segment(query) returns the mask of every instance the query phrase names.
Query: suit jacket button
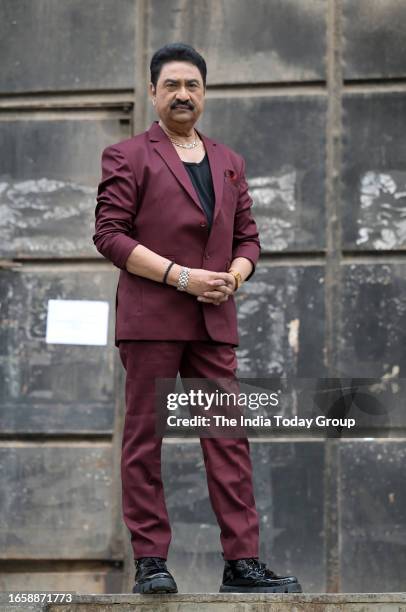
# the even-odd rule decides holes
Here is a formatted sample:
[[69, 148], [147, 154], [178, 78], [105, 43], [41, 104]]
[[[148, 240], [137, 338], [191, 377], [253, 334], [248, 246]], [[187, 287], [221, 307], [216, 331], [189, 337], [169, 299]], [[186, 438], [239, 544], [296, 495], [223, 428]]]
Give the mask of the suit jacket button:
[[205, 255], [206, 260], [207, 259], [211, 257], [210, 256], [207, 252]]
[[200, 225], [200, 227], [205, 228], [207, 227], [207, 224], [203, 222], [201, 222]]

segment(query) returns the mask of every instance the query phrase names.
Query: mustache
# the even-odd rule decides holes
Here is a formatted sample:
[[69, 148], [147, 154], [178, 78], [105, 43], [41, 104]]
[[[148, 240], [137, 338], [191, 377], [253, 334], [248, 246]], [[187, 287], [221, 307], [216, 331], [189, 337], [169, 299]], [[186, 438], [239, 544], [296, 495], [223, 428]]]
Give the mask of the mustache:
[[192, 110], [194, 109], [194, 105], [188, 101], [182, 102], [176, 101], [172, 103], [170, 108], [173, 109], [175, 109], [179, 107], [186, 107]]

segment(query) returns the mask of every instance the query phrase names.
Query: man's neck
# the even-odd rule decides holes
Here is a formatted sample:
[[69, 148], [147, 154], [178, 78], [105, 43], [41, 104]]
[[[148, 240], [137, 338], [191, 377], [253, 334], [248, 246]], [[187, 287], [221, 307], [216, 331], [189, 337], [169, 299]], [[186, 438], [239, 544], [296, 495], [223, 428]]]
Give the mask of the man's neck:
[[162, 120], [159, 120], [158, 123], [165, 133], [171, 138], [175, 140], [188, 141], [193, 140], [196, 134], [195, 130], [193, 125], [189, 125], [173, 126], [168, 127]]

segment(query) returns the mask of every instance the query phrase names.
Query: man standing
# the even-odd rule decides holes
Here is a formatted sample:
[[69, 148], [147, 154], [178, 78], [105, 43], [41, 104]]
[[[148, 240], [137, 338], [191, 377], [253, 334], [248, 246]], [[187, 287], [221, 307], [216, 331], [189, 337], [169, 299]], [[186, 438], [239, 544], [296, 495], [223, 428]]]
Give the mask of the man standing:
[[[239, 343], [234, 292], [253, 275], [261, 251], [257, 228], [252, 214], [243, 158], [226, 146], [207, 137], [194, 127], [203, 110], [206, 87], [206, 65], [204, 59], [189, 45], [177, 43], [160, 48], [151, 59], [150, 96], [159, 119], [145, 132], [106, 148], [102, 155], [102, 179], [98, 188], [94, 242], [98, 251], [121, 269], [116, 296], [116, 320], [115, 339], [126, 374], [126, 413], [123, 433], [121, 466], [124, 520], [130, 532], [136, 567], [134, 593], [178, 592], [176, 584], [166, 565], [171, 534], [161, 477], [161, 439], [155, 435], [154, 395], [156, 378], [200, 378], [227, 378], [235, 376], [237, 369], [235, 348]], [[258, 560], [259, 524], [253, 491], [249, 446], [247, 438], [200, 438], [206, 471], [210, 500], [220, 527], [224, 562], [222, 592], [302, 592], [295, 576], [279, 577]]]

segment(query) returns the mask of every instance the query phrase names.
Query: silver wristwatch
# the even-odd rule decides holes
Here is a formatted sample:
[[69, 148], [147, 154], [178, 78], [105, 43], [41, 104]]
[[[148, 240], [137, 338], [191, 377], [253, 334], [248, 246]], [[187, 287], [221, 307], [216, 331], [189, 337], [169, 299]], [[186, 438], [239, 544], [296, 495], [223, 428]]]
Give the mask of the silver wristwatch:
[[182, 267], [178, 280], [176, 288], [181, 291], [185, 291], [188, 284], [189, 276], [190, 271], [191, 269], [187, 267]]

